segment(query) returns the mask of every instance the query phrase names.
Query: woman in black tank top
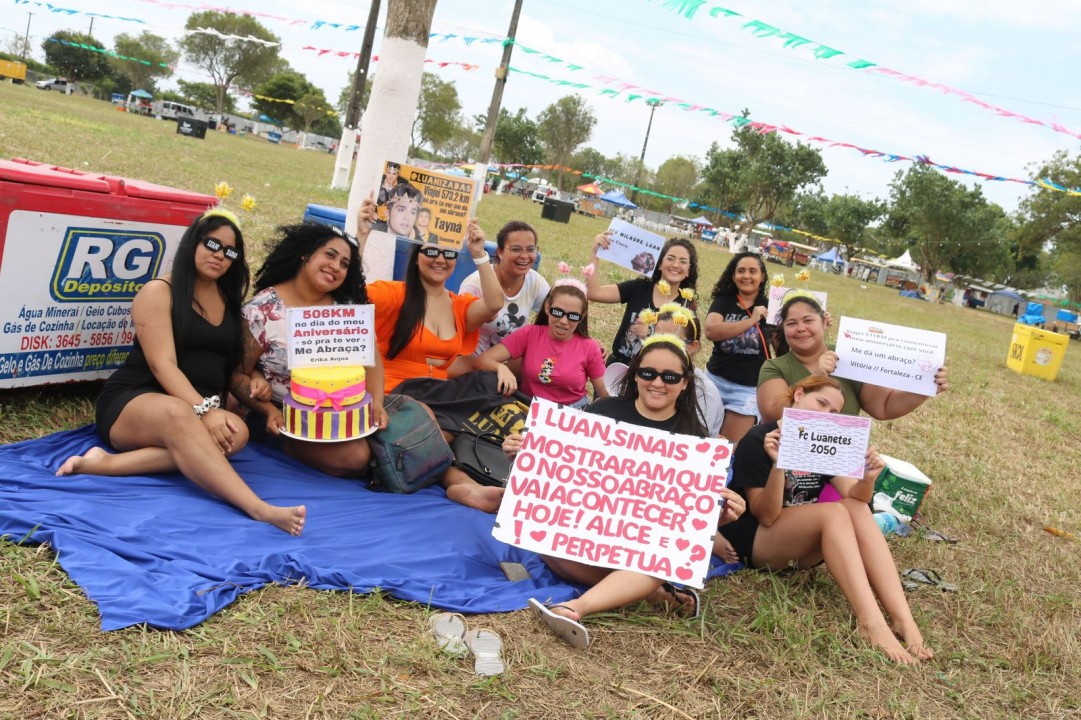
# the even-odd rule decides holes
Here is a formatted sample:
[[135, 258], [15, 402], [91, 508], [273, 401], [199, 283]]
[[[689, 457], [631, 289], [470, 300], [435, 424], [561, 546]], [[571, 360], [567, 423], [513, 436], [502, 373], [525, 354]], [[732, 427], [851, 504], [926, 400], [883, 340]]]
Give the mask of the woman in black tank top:
[[233, 469], [227, 458], [245, 446], [249, 437], [243, 420], [223, 408], [229, 377], [241, 356], [240, 308], [248, 287], [249, 273], [244, 256], [243, 236], [232, 213], [214, 208], [197, 218], [184, 234], [175, 254], [172, 276], [145, 284], [132, 303], [132, 318], [136, 332], [135, 345], [125, 364], [106, 383], [97, 404], [98, 433], [117, 453], [111, 454], [98, 447], [64, 462], [57, 474], [131, 475], [179, 471], [196, 484], [246, 512], [251, 518], [267, 522], [295, 536], [302, 532], [306, 515], [305, 506], [287, 507], [273, 506], [260, 499]]

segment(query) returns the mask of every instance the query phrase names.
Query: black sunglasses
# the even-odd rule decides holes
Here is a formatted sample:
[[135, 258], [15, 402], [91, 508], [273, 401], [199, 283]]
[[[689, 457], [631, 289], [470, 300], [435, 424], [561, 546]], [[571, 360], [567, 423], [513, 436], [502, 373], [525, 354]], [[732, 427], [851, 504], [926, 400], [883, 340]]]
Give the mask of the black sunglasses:
[[355, 248], [359, 247], [356, 237], [346, 232], [337, 226], [329, 225], [328, 228], [336, 235], [344, 240]]
[[217, 240], [209, 236], [202, 239], [202, 245], [212, 253], [223, 251], [225, 258], [231, 261], [237, 260], [240, 256], [240, 251], [232, 247], [227, 247]]
[[684, 374], [668, 371], [660, 372], [654, 368], [644, 367], [639, 367], [636, 372], [636, 376], [640, 379], [646, 382], [651, 382], [659, 376], [664, 384], [669, 385], [676, 385], [684, 379]]
[[445, 260], [456, 260], [458, 256], [458, 251], [450, 249], [442, 249], [435, 247], [422, 247], [421, 252], [428, 258], [434, 259], [442, 255]]
[[567, 317], [570, 322], [580, 322], [583, 317], [582, 313], [565, 311], [563, 309], [556, 307], [549, 307], [549, 312], [552, 317], [559, 318]]

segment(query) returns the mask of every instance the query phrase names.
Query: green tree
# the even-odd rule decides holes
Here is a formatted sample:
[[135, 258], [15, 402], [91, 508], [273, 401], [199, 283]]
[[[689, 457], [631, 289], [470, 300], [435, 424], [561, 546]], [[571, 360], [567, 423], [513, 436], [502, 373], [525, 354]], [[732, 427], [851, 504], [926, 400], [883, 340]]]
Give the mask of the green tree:
[[415, 149], [428, 145], [436, 156], [440, 154], [443, 146], [451, 140], [462, 124], [460, 100], [454, 83], [445, 81], [433, 73], [425, 72], [422, 77], [421, 90], [417, 110], [411, 130], [411, 141]]
[[577, 94], [563, 97], [543, 110], [537, 118], [539, 138], [549, 161], [561, 167], [557, 172], [557, 185], [562, 186], [563, 176], [562, 167], [567, 165], [570, 158], [576, 148], [588, 141], [596, 124], [596, 117], [586, 101]]
[[297, 124], [293, 127], [308, 133], [313, 124], [324, 116], [328, 115], [331, 108], [321, 90], [315, 88], [309, 90], [294, 103], [292, 110]]
[[71, 82], [96, 80], [110, 74], [111, 70], [108, 58], [104, 53], [85, 48], [103, 48], [102, 43], [90, 35], [66, 30], [54, 33], [42, 43], [47, 63], [59, 70], [61, 74]]
[[[662, 163], [656, 171], [653, 183], [653, 187], [657, 192], [679, 198], [688, 198], [692, 196], [698, 180], [698, 168], [697, 163], [694, 159], [683, 156], [673, 156]], [[672, 212], [677, 204], [675, 201], [659, 199], [668, 212]]]
[[826, 232], [822, 234], [838, 241], [844, 250], [845, 257], [850, 258], [854, 256], [856, 249], [864, 246], [868, 236], [869, 227], [881, 219], [886, 211], [885, 204], [878, 199], [866, 200], [855, 194], [832, 195], [826, 203], [824, 208]]
[[538, 124], [527, 116], [525, 108], [521, 108], [513, 115], [505, 108], [501, 108], [493, 138], [494, 159], [502, 163], [519, 163], [527, 165], [541, 164], [544, 156], [539, 136]]
[[[1019, 206], [1016, 230], [1013, 235], [1013, 257], [1019, 270], [1027, 270], [1031, 277], [1032, 286], [1043, 284], [1039, 280], [1043, 274], [1040, 270], [1041, 258], [1053, 275], [1053, 280], [1066, 286], [1073, 302], [1081, 302], [1081, 197], [1041, 187], [1025, 198]], [[1035, 180], [1046, 178], [1070, 188], [1081, 187], [1081, 155], [1072, 157], [1065, 151], [1059, 151], [1032, 175]]]
[[[213, 83], [188, 81], [178, 78], [177, 83], [180, 101], [197, 107], [207, 111], [213, 111], [217, 102], [217, 87]], [[224, 99], [223, 112], [236, 113], [236, 102], [233, 96], [227, 94]]]
[[925, 279], [932, 281], [938, 271], [946, 269], [962, 272], [976, 273], [982, 268], [977, 257], [995, 244], [996, 225], [1003, 214], [1000, 208], [987, 202], [979, 188], [967, 188], [926, 165], [914, 165], [904, 172], [898, 172], [891, 184], [891, 206], [885, 223], [893, 237], [907, 241], [914, 259], [920, 266]]
[[295, 102], [316, 89], [303, 74], [291, 69], [276, 73], [254, 88], [254, 97], [251, 104], [257, 112], [275, 120], [279, 127], [289, 127], [298, 130], [304, 122], [294, 113]]
[[143, 89], [156, 93], [155, 79], [168, 77], [173, 74], [172, 66], [176, 64], [179, 58], [179, 53], [167, 39], [144, 30], [139, 36], [124, 34], [117, 35], [114, 41], [114, 51], [119, 55], [134, 59], [111, 58], [111, 62], [115, 74], [126, 79], [132, 89]]
[[[703, 175], [703, 196], [710, 205], [735, 212], [737, 207], [745, 214], [747, 228], [751, 229], [761, 222], [773, 220], [781, 206], [789, 204], [800, 190], [818, 183], [828, 172], [818, 150], [802, 143], [790, 144], [775, 132], [761, 133], [747, 122], [732, 133], [736, 148], [723, 150], [714, 142], [707, 154]], [[744, 110], [744, 119], [750, 113]]]
[[186, 30], [210, 29], [215, 30], [223, 35], [253, 38], [275, 44], [267, 45], [249, 40], [239, 40], [206, 33], [194, 32], [180, 40], [180, 46], [187, 60], [208, 73], [211, 77], [217, 89], [215, 112], [222, 112], [225, 105], [225, 96], [234, 84], [253, 88], [271, 75], [277, 67], [279, 38], [250, 16], [231, 14], [214, 11], [193, 12], [186, 22]]
[[325, 112], [312, 123], [310, 131], [317, 134], [332, 138], [341, 138], [342, 132], [341, 117], [335, 113]]

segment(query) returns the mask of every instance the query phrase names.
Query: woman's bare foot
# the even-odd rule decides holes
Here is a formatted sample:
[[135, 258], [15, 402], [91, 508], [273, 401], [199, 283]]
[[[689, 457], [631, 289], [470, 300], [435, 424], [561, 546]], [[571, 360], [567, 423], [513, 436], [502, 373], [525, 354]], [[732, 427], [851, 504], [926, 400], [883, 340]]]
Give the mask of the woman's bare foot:
[[269, 523], [294, 536], [302, 535], [306, 519], [306, 507], [302, 505], [291, 507], [273, 506], [268, 504], [261, 517], [254, 518]]
[[714, 540], [713, 554], [726, 563], [735, 563], [740, 561], [738, 555], [729, 541], [722, 535], [718, 532]]
[[894, 633], [903, 643], [909, 653], [918, 660], [924, 661], [933, 659], [934, 653], [932, 649], [926, 645], [921, 633], [914, 622], [910, 625], [896, 625], [892, 628]]
[[103, 457], [107, 457], [108, 453], [100, 447], [95, 446], [90, 449], [82, 456], [77, 455], [69, 457], [60, 467], [56, 472], [56, 476], [62, 476], [80, 473], [85, 474], [100, 474], [93, 471], [98, 461]]
[[500, 487], [484, 486], [474, 482], [453, 484], [445, 489], [448, 498], [463, 505], [489, 513], [494, 513], [498, 511], [505, 489]]
[[860, 622], [859, 627], [859, 634], [872, 645], [882, 650], [891, 661], [901, 664], [913, 664], [917, 662], [916, 658], [906, 650], [887, 624], [883, 621], [880, 625], [869, 627]]
[[553, 605], [547, 605], [548, 609], [553, 612], [553, 613], [577, 622], [581, 621], [581, 614], [578, 612], [568, 604], [557, 604]]
[[646, 602], [656, 607], [660, 607], [669, 612], [673, 612], [684, 617], [692, 617], [697, 616], [699, 597], [688, 589], [680, 589], [667, 583], [659, 586], [646, 598]]

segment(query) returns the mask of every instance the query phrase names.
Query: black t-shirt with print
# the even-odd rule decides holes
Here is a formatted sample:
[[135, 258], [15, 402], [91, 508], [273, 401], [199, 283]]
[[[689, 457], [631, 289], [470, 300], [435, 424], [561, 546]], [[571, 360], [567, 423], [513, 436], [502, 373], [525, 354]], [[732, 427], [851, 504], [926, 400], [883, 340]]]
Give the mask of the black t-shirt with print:
[[[764, 319], [756, 326], [752, 326], [740, 335], [714, 343], [712, 353], [707, 365], [709, 372], [736, 384], [751, 387], [757, 387], [760, 368], [768, 358], [767, 348], [763, 346], [762, 339], [767, 336], [767, 327]], [[746, 320], [749, 316], [736, 297], [730, 296], [719, 296], [714, 298], [708, 312], [720, 314], [726, 322], [738, 322]], [[756, 301], [756, 305], [766, 306], [764, 302]]]
[[[732, 480], [729, 487], [747, 499], [746, 488], [764, 488], [774, 465], [764, 448], [764, 437], [778, 427], [777, 421], [758, 425], [749, 430], [739, 443], [733, 458]], [[831, 476], [800, 471], [785, 470], [785, 486], [782, 505], [786, 507], [817, 502], [822, 491], [832, 478]]]

